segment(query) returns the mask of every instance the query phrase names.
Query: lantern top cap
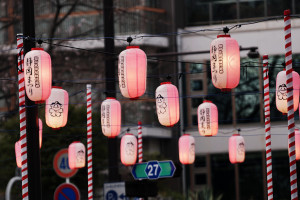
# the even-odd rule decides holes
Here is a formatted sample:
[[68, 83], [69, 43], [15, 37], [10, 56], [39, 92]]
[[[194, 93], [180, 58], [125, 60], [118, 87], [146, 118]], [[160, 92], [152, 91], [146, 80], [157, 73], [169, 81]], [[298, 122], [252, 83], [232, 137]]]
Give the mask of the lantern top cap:
[[125, 135], [134, 135], [131, 133], [125, 133]]
[[204, 100], [203, 103], [212, 103], [212, 101], [208, 100]]
[[82, 143], [79, 141], [74, 141], [71, 143]]
[[139, 46], [127, 46], [126, 49], [130, 49], [139, 48]]
[[113, 97], [106, 97], [106, 99], [114, 99], [115, 100], [117, 98]]
[[42, 48], [31, 48], [31, 50], [45, 50]]
[[163, 82], [159, 85], [170, 84], [171, 84], [171, 82]]
[[185, 133], [181, 136], [190, 136], [190, 134], [186, 133]]
[[223, 38], [228, 37], [228, 38], [232, 37], [228, 34], [229, 35], [218, 35], [217, 38]]
[[62, 89], [62, 87], [58, 86], [52, 86], [52, 88]]
[[240, 134], [238, 133], [236, 133], [231, 136], [240, 136]]

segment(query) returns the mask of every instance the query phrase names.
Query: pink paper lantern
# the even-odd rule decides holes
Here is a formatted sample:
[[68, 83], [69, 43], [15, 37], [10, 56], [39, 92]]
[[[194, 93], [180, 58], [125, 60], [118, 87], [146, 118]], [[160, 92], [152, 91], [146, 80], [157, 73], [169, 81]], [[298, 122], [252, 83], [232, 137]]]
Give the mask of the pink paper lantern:
[[39, 148], [43, 147], [42, 146], [42, 134], [43, 126], [42, 121], [43, 120], [39, 119]]
[[194, 137], [188, 134], [183, 134], [179, 139], [178, 146], [179, 144], [179, 159], [182, 164], [190, 164], [194, 163], [195, 159], [195, 141]]
[[239, 84], [240, 76], [240, 55], [239, 46], [236, 40], [230, 37], [230, 35], [218, 35], [217, 39], [212, 41], [210, 49], [211, 69], [212, 82], [215, 87], [225, 91], [234, 88]]
[[198, 128], [200, 135], [205, 136], [213, 136], [217, 135], [218, 131], [218, 110], [215, 104], [214, 105], [211, 101], [205, 100], [204, 99], [203, 103], [198, 106], [197, 114], [198, 116]]
[[85, 154], [85, 147], [81, 142], [77, 141], [70, 143], [68, 150], [68, 155], [69, 165], [70, 169], [82, 168], [85, 167], [85, 159], [86, 161]]
[[118, 66], [119, 84], [120, 90], [123, 96], [129, 98], [137, 98], [141, 96], [145, 93], [146, 87], [147, 64], [147, 58], [145, 53], [137, 46], [128, 46], [125, 50], [120, 53], [119, 58]]
[[295, 129], [295, 148], [296, 160], [300, 160], [300, 134], [299, 129]]
[[22, 163], [21, 152], [21, 141], [17, 141], [15, 144], [15, 154], [17, 167], [20, 168], [22, 167]]
[[156, 99], [156, 108], [158, 119], [161, 125], [168, 126], [172, 126], [178, 122], [179, 120], [180, 113], [179, 112], [179, 96], [178, 92], [177, 87], [171, 84], [171, 82], [163, 82], [156, 90], [156, 95], [155, 93]]
[[243, 137], [238, 134], [233, 134], [229, 139], [229, 159], [232, 164], [240, 163], [244, 162], [245, 158], [245, 142]]
[[121, 128], [121, 107], [120, 103], [116, 99], [111, 97], [107, 97], [107, 99], [102, 102], [101, 107], [101, 121], [102, 131], [104, 135], [110, 138], [113, 138], [119, 135]]
[[[286, 71], [284, 70], [277, 74], [276, 83], [276, 106], [278, 110], [284, 114], [287, 114], [287, 94], [286, 75]], [[295, 112], [298, 108], [299, 102], [299, 96], [300, 82], [300, 78], [298, 73], [294, 71], [292, 72], [293, 78], [293, 96], [294, 106], [294, 110]]]
[[33, 101], [44, 101], [50, 96], [52, 83], [52, 71], [51, 60], [50, 55], [41, 48], [32, 48], [32, 50], [25, 55], [24, 60], [24, 76], [26, 93], [29, 99]]
[[67, 92], [60, 87], [56, 87], [54, 86], [51, 91], [51, 95], [50, 96], [46, 101], [45, 112], [46, 124], [50, 127], [54, 128], [54, 129], [63, 127], [66, 125], [68, 117], [68, 111], [69, 97]]
[[122, 137], [121, 141], [120, 150], [120, 155], [122, 164], [126, 166], [134, 165], [136, 163], [137, 155], [137, 141], [136, 137], [133, 134], [127, 133]]

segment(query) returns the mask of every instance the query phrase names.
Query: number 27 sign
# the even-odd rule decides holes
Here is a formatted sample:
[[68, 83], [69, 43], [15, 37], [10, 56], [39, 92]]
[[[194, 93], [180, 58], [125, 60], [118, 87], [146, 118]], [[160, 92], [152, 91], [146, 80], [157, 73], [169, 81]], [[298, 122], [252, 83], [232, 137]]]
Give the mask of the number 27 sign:
[[56, 154], [53, 161], [53, 167], [55, 171], [57, 174], [58, 175], [63, 178], [68, 178], [73, 176], [77, 173], [78, 169], [71, 169], [69, 168], [68, 159], [68, 149], [66, 148], [67, 149], [62, 149], [56, 153]]

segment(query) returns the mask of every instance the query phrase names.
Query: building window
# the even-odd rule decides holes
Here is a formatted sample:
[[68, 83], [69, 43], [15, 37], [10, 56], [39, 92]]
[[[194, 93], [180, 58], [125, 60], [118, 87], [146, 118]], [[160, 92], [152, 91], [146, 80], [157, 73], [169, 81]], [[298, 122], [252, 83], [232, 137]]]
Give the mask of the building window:
[[198, 107], [203, 101], [203, 99], [201, 98], [192, 98], [191, 100], [192, 104], [192, 108], [198, 108]]
[[204, 156], [196, 156], [194, 164], [195, 169], [196, 168], [201, 168], [206, 167], [206, 157]]
[[206, 185], [207, 183], [207, 175], [203, 173], [201, 173], [197, 174], [199, 173], [195, 174], [194, 179], [195, 177], [195, 185]]
[[191, 80], [191, 90], [194, 91], [202, 91], [203, 89], [203, 81], [201, 80]]
[[241, 1], [240, 4], [240, 18], [243, 19], [257, 17], [264, 17], [264, 0], [254, 0], [256, 1], [250, 0], [252, 1]]
[[194, 63], [190, 65], [190, 73], [201, 73], [203, 69], [203, 64], [198, 63]]

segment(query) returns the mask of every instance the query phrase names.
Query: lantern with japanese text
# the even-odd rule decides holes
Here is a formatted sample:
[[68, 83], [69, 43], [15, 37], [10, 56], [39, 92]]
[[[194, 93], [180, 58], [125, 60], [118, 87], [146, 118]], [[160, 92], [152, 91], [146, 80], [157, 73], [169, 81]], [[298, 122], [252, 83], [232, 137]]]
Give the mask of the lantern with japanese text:
[[119, 135], [121, 128], [121, 106], [119, 102], [115, 98], [111, 97], [107, 97], [106, 100], [103, 101], [101, 105], [101, 121], [102, 131], [104, 135], [110, 138], [113, 138]]
[[194, 163], [195, 159], [195, 141], [194, 137], [188, 134], [183, 134], [179, 139], [178, 146], [179, 144], [179, 159], [182, 164], [190, 164]]
[[64, 90], [60, 87], [58, 87], [54, 86], [51, 91], [51, 93], [50, 97], [46, 100], [45, 113], [46, 124], [50, 127], [54, 128], [54, 129], [63, 127], [66, 125], [68, 117], [68, 111], [69, 97], [67, 91]]
[[295, 148], [296, 160], [300, 160], [300, 134], [299, 129], [295, 129]]
[[85, 154], [85, 147], [81, 142], [77, 141], [70, 143], [68, 150], [68, 155], [69, 165], [70, 169], [82, 168], [85, 167], [85, 159], [86, 161]]
[[39, 119], [39, 148], [43, 147], [42, 146], [42, 134], [43, 126], [42, 121], [43, 120]]
[[211, 76], [212, 82], [215, 87], [220, 89], [224, 91], [230, 90], [234, 88], [238, 85], [240, 78], [240, 55], [239, 46], [236, 40], [230, 37], [230, 35], [218, 35], [216, 39], [212, 41], [210, 49], [211, 71]]
[[118, 67], [119, 84], [120, 90], [123, 96], [129, 98], [137, 98], [143, 95], [146, 89], [147, 62], [147, 58], [145, 53], [137, 46], [128, 46], [125, 50], [121, 52], [119, 56]]
[[26, 93], [29, 99], [33, 101], [44, 101], [50, 96], [52, 83], [52, 71], [51, 60], [50, 55], [41, 48], [32, 48], [31, 51], [26, 54], [24, 58], [24, 76]]
[[243, 137], [238, 134], [233, 134], [229, 139], [229, 159], [232, 164], [240, 163], [244, 162], [245, 158], [245, 142]]
[[156, 110], [160, 124], [166, 126], [172, 126], [178, 122], [179, 120], [180, 113], [179, 112], [179, 96], [178, 92], [177, 87], [172, 84], [170, 83], [172, 82], [163, 82], [156, 90], [155, 96], [156, 98]]
[[198, 128], [200, 135], [205, 136], [212, 136], [217, 135], [218, 131], [218, 110], [215, 104], [214, 105], [211, 101], [205, 100], [204, 99], [203, 103], [198, 106], [197, 114], [198, 116]]
[[20, 168], [22, 167], [22, 163], [21, 150], [21, 141], [17, 141], [15, 144], [15, 154], [17, 167]]
[[[287, 107], [287, 94], [286, 75], [286, 71], [284, 70], [277, 74], [276, 83], [276, 106], [278, 110], [284, 114], [285, 114], [288, 112]], [[300, 79], [299, 75], [297, 72], [293, 71], [292, 73], [293, 79], [293, 94], [294, 110], [295, 112], [298, 108], [299, 102], [299, 97]]]
[[133, 134], [127, 133], [121, 138], [120, 152], [121, 162], [126, 166], [133, 165], [136, 163], [137, 155], [137, 141], [136, 137]]

